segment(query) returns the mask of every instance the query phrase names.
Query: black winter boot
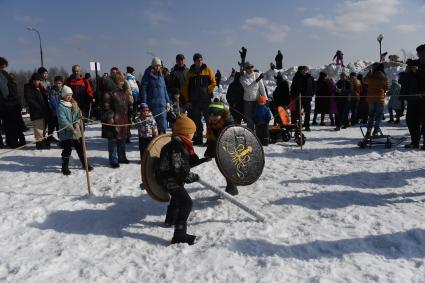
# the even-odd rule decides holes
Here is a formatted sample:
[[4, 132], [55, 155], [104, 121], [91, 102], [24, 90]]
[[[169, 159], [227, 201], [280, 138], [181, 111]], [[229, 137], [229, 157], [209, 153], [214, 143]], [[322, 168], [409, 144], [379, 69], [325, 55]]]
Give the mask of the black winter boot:
[[62, 157], [62, 167], [61, 172], [65, 175], [70, 175], [71, 173], [71, 171], [69, 169], [69, 157]]
[[170, 204], [167, 209], [166, 217], [164, 222], [164, 226], [167, 227], [171, 227], [175, 225], [176, 217], [178, 213], [179, 209], [172, 206]]
[[225, 190], [226, 192], [233, 196], [238, 195], [238, 190], [236, 186], [232, 183], [228, 182]]
[[193, 246], [196, 236], [192, 235], [186, 233], [187, 229], [187, 225], [186, 223], [184, 224], [177, 224], [175, 228], [174, 234], [172, 239], [171, 244], [182, 243], [186, 243]]

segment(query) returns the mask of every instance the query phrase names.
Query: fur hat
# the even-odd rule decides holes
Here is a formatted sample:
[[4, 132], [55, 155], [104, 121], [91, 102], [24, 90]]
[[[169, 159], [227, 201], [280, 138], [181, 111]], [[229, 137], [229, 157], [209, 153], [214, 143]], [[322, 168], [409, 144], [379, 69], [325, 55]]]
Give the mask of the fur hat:
[[40, 81], [42, 80], [42, 76], [38, 73], [33, 73], [30, 79], [30, 81], [34, 81], [36, 80]]
[[179, 116], [175, 122], [173, 128], [173, 133], [176, 134], [192, 134], [196, 132], [196, 126], [193, 120], [187, 117], [187, 115], [183, 114]]
[[68, 94], [71, 94], [72, 96], [73, 92], [72, 90], [69, 86], [65, 85], [64, 85], [61, 91], [61, 97], [63, 97]]
[[267, 98], [264, 96], [260, 95], [258, 98], [258, 104], [262, 105], [266, 105], [267, 101]]
[[44, 67], [40, 67], [37, 72], [41, 75], [46, 72], [47, 72], [49, 71], [45, 68]]
[[162, 65], [161, 59], [157, 57], [155, 57], [152, 59], [151, 66], [159, 65]]
[[416, 49], [417, 52], [420, 52], [425, 51], [425, 44], [421, 44], [423, 45], [419, 45]]
[[132, 74], [135, 70], [133, 67], [129, 66], [126, 67], [127, 73], [128, 73]]

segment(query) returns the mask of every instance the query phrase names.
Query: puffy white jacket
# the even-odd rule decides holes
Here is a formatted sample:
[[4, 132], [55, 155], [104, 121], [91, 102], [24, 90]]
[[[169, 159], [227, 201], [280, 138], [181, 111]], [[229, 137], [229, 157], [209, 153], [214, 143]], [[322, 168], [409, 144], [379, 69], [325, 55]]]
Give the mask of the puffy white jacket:
[[257, 101], [259, 95], [267, 97], [264, 85], [263, 80], [256, 82], [256, 79], [261, 75], [258, 73], [254, 72], [250, 74], [245, 73], [243, 77], [242, 78], [241, 82], [244, 89], [244, 98], [243, 96], [244, 101]]

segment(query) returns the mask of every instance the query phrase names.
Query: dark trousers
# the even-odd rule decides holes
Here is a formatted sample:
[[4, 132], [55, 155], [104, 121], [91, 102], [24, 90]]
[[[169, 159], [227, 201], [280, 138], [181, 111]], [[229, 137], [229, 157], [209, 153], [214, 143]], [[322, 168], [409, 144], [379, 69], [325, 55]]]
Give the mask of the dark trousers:
[[[419, 144], [420, 140], [420, 137], [421, 133], [425, 136], [424, 122], [425, 114], [424, 112], [425, 102], [420, 102], [415, 101], [413, 102], [409, 102], [407, 106], [406, 121], [411, 137], [411, 140], [412, 144]], [[422, 130], [421, 132], [421, 128], [422, 126]]]
[[[311, 127], [310, 126], [311, 105], [311, 101], [309, 100], [307, 101], [302, 101], [302, 107], [304, 110], [304, 117], [303, 126], [305, 126], [307, 128]], [[295, 124], [299, 119], [299, 104], [297, 100], [295, 111], [291, 111], [291, 118], [292, 124]]]
[[182, 187], [171, 193], [171, 198], [170, 203], [167, 210], [167, 221], [173, 222], [176, 226], [179, 225], [185, 225], [186, 223], [192, 208], [192, 200], [184, 187]]
[[142, 138], [144, 137], [139, 137], [139, 147], [140, 155], [140, 159], [142, 159], [143, 155], [144, 152], [147, 147], [152, 139], [153, 139], [152, 137]]
[[[357, 100], [353, 100], [349, 102], [349, 110], [351, 113], [351, 125], [356, 125], [358, 122], [358, 109], [359, 101]], [[348, 120], [347, 118], [347, 122], [348, 124]], [[348, 111], [347, 114], [348, 116]]]
[[343, 125], [348, 125], [347, 114], [349, 106], [349, 102], [345, 100], [340, 100], [339, 98], [336, 102], [337, 106], [337, 111], [335, 119], [335, 124], [337, 128], [340, 128], [342, 124]]
[[51, 135], [55, 130], [59, 130], [58, 121], [58, 120], [57, 116], [52, 116], [49, 118], [48, 125], [48, 135]]
[[[3, 134], [3, 119], [4, 118], [0, 117], [0, 147], [3, 147], [4, 146], [2, 134]], [[1, 108], [0, 111], [3, 111]]]
[[69, 158], [71, 155], [72, 151], [72, 147], [74, 147], [80, 160], [83, 166], [85, 164], [84, 161], [83, 148], [81, 139], [76, 140], [72, 139], [73, 140], [69, 139], [70, 140], [64, 140], [60, 142], [60, 146], [63, 148], [61, 156], [64, 158]]
[[203, 128], [202, 117], [204, 117], [205, 121], [207, 121], [207, 117], [208, 107], [210, 103], [210, 101], [202, 101], [204, 102], [200, 102], [192, 103], [191, 107], [188, 112], [188, 116], [195, 122], [197, 128], [193, 138], [193, 142], [196, 143], [203, 143]]
[[23, 132], [24, 125], [22, 125], [21, 108], [18, 104], [14, 106], [8, 106], [4, 107], [4, 122], [3, 127], [5, 132], [6, 138], [6, 142], [7, 146], [12, 147], [16, 147], [20, 144], [25, 144], [25, 138]]
[[255, 127], [256, 134], [262, 145], [268, 145], [269, 143], [269, 134], [268, 123], [266, 124], [256, 124]]

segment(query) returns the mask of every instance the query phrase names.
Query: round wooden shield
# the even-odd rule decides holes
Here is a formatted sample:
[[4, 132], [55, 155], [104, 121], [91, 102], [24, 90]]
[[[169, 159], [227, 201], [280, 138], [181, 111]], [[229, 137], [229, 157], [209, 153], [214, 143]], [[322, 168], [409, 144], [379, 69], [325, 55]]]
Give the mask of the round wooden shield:
[[237, 185], [245, 186], [254, 183], [261, 175], [265, 164], [263, 147], [255, 134], [249, 129], [245, 127], [237, 125], [238, 126], [229, 126], [222, 131], [217, 141], [216, 148], [216, 154], [215, 159], [219, 169], [223, 175], [233, 183]]
[[164, 192], [160, 184], [156, 180], [155, 171], [157, 164], [159, 161], [160, 154], [162, 147], [171, 141], [171, 134], [162, 134], [151, 141], [145, 151], [142, 158], [141, 163], [141, 172], [143, 184], [143, 187], [151, 197], [155, 200], [162, 202], [170, 202], [170, 195], [166, 192]]

